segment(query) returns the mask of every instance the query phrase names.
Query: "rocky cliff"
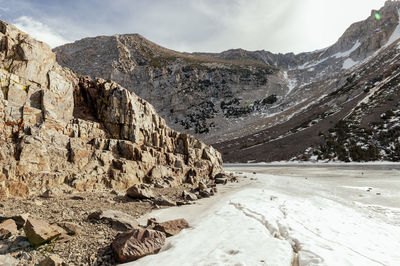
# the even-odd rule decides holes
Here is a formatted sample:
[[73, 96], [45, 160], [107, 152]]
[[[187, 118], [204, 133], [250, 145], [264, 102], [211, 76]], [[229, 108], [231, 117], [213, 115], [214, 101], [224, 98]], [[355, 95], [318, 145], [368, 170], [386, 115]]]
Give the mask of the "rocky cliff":
[[149, 103], [114, 82], [101, 79], [92, 80], [75, 74], [57, 64], [55, 55], [48, 46], [33, 39], [13, 26], [0, 21], [0, 72], [1, 80], [0, 103], [0, 196], [25, 196], [38, 193], [55, 186], [69, 186], [78, 190], [107, 189], [123, 190], [134, 184], [146, 183], [157, 186], [176, 186], [185, 182], [196, 183], [200, 181], [210, 183], [215, 175], [221, 171], [221, 157], [218, 152], [192, 136], [171, 130]]

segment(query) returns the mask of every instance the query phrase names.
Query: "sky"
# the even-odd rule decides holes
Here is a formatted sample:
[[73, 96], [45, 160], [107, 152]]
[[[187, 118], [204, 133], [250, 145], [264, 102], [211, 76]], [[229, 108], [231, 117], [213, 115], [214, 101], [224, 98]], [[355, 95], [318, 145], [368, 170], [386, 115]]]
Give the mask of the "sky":
[[385, 0], [11, 0], [0, 0], [0, 19], [13, 24], [34, 37], [54, 47], [87, 37], [131, 33], [138, 33], [150, 40], [167, 48], [187, 52], [221, 52], [229, 49], [240, 48], [248, 50], [265, 50], [277, 53], [293, 52], [297, 53], [311, 51], [327, 47], [335, 42], [352, 23], [366, 19], [371, 13], [371, 9], [378, 9], [384, 5]]

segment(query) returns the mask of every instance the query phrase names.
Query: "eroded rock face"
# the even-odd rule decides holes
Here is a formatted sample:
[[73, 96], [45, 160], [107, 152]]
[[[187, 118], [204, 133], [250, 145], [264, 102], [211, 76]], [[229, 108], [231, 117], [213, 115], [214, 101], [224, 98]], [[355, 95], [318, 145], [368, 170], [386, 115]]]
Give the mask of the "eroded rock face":
[[150, 185], [177, 186], [185, 182], [188, 172], [195, 173], [195, 182], [203, 181], [207, 183], [216, 174], [222, 171], [220, 154], [194, 137], [171, 130], [150, 104], [113, 82], [100, 79], [94, 80], [78, 76], [67, 69], [60, 67], [55, 61], [55, 56], [47, 45], [33, 39], [13, 26], [0, 21], [0, 66], [0, 196], [26, 196], [33, 193], [37, 195], [64, 183], [80, 191], [109, 188], [122, 191], [136, 184], [148, 183]]

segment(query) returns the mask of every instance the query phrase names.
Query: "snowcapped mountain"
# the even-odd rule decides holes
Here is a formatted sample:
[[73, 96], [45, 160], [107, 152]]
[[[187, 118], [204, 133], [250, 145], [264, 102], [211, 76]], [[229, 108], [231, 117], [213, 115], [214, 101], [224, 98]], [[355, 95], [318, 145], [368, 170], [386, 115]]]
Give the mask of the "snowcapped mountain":
[[[158, 46], [139, 35], [121, 35], [87, 38], [55, 49], [59, 63], [72, 69], [80, 74], [92, 76], [100, 74], [103, 78], [115, 80], [152, 103], [172, 128], [194, 134], [221, 150], [225, 161], [263, 161], [286, 160], [293, 158], [310, 158], [350, 160], [374, 160], [378, 159], [397, 160], [396, 136], [388, 143], [376, 140], [377, 129], [381, 127], [396, 125], [397, 105], [397, 58], [399, 53], [397, 43], [400, 36], [400, 1], [387, 1], [380, 10], [373, 10], [366, 20], [352, 24], [334, 45], [321, 50], [298, 54], [275, 54], [265, 51], [230, 50], [220, 53], [181, 53]], [[337, 147], [331, 143], [344, 143], [344, 138], [353, 133], [355, 127], [370, 133], [363, 142], [357, 136], [343, 148]], [[381, 123], [384, 112], [389, 112], [391, 122], [376, 127], [369, 124]], [[357, 155], [367, 150], [370, 154], [374, 148], [386, 151], [373, 156]], [[377, 98], [391, 99], [393, 104], [377, 103]], [[346, 119], [351, 121], [346, 130], [341, 126]], [[345, 135], [334, 133], [339, 130], [349, 131]], [[373, 115], [366, 115], [366, 104]], [[377, 95], [389, 95], [383, 98]]]

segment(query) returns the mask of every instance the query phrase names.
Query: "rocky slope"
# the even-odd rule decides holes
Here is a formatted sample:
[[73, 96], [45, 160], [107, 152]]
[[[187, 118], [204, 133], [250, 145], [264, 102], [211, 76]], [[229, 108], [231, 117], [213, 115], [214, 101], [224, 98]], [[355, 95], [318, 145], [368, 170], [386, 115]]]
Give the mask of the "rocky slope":
[[0, 21], [0, 60], [1, 64], [0, 121], [0, 196], [25, 196], [39, 193], [56, 186], [68, 186], [78, 190], [107, 189], [123, 190], [135, 184], [146, 183], [157, 186], [177, 186], [185, 182], [196, 183], [202, 180], [206, 184], [212, 182], [212, 178], [221, 171], [221, 157], [218, 152], [192, 136], [171, 130], [150, 104], [116, 83], [100, 79], [94, 80], [77, 76], [69, 70], [58, 65], [54, 54], [48, 46], [33, 39], [13, 26]]
[[[400, 53], [399, 39], [379, 53], [353, 69], [346, 72], [340, 77], [330, 79], [334, 85], [332, 92], [307, 106], [302, 112], [285, 122], [254, 134], [218, 144], [214, 147], [221, 150], [225, 159], [232, 162], [263, 161], [300, 160], [374, 161], [379, 160], [398, 161], [400, 153], [398, 148], [400, 127], [398, 122], [399, 90]], [[337, 79], [345, 79], [341, 86], [337, 86]]]

